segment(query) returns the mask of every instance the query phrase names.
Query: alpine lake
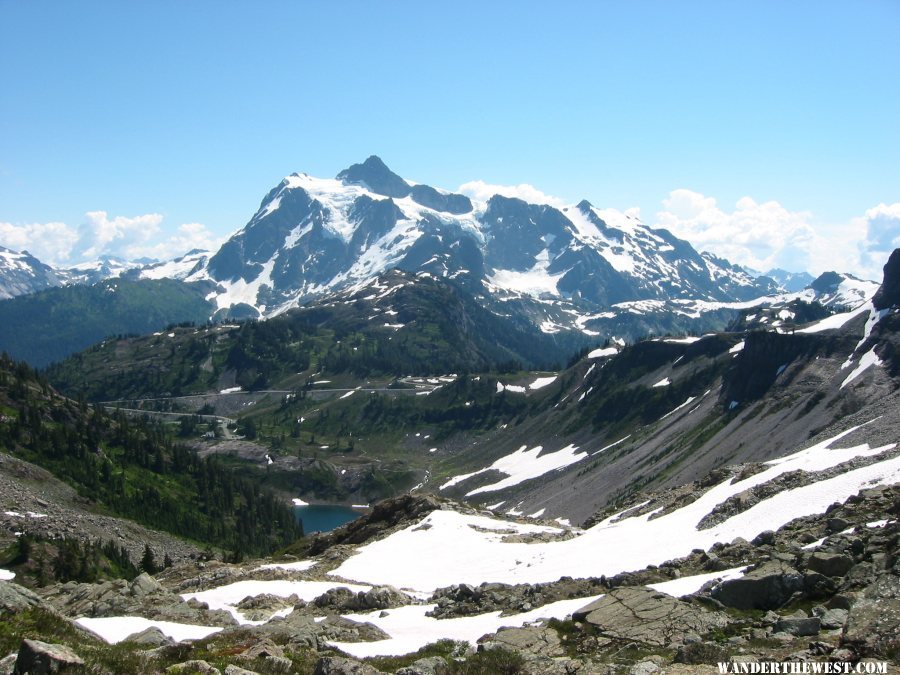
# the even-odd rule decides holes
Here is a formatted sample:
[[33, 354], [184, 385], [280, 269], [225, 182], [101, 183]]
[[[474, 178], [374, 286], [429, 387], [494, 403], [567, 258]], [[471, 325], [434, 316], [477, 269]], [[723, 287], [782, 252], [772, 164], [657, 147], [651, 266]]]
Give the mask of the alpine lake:
[[328, 504], [320, 504], [318, 505], [303, 505], [294, 507], [295, 518], [301, 523], [305, 534], [310, 534], [314, 532], [328, 532], [361, 516], [365, 511], [359, 508], [352, 508], [348, 506]]

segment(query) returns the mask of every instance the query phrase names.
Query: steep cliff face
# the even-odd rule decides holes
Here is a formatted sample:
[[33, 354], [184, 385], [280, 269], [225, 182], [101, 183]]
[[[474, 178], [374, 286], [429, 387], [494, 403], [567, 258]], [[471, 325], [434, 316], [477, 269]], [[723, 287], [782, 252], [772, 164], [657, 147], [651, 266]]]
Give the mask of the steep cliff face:
[[740, 357], [733, 360], [732, 366], [725, 375], [720, 398], [724, 406], [732, 409], [740, 405], [746, 405], [764, 397], [779, 377], [783, 383], [792, 378], [797, 369], [790, 367], [805, 364], [819, 356], [830, 359], [836, 354], [846, 354], [857, 342], [852, 336], [824, 336], [801, 334], [783, 334], [772, 332], [756, 331], [746, 335]]
[[895, 249], [884, 267], [884, 279], [880, 289], [873, 298], [873, 304], [876, 309], [881, 310], [896, 306], [900, 306], [900, 249]]

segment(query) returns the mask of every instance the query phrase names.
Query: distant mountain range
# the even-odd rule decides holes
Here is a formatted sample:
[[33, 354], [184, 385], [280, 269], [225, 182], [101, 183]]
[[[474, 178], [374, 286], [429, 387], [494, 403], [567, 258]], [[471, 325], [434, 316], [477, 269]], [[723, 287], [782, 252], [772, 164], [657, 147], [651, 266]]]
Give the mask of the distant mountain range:
[[0, 300], [31, 294], [47, 289], [79, 285], [89, 285], [110, 279], [125, 278], [130, 280], [167, 278], [181, 280], [201, 267], [208, 257], [206, 252], [195, 250], [173, 260], [163, 262], [145, 259], [130, 261], [110, 256], [102, 256], [95, 261], [81, 263], [68, 267], [59, 267], [44, 263], [26, 251], [18, 252], [0, 246]]
[[773, 268], [764, 274], [774, 281], [786, 291], [791, 292], [796, 292], [802, 290], [816, 279], [807, 272], [791, 272], [778, 268]]
[[[163, 262], [130, 262], [109, 258], [67, 269], [56, 269], [27, 254], [0, 249], [0, 298], [29, 295], [51, 288], [93, 284], [112, 277], [137, 283], [119, 290], [124, 293], [146, 281], [168, 279], [186, 283], [215, 320], [271, 318], [298, 307], [325, 301], [335, 293], [359, 291], [392, 269], [452, 284], [494, 314], [523, 320], [545, 335], [555, 335], [562, 350], [610, 339], [630, 341], [649, 334], [685, 334], [721, 329], [749, 307], [803, 300], [839, 308], [856, 306], [874, 294], [878, 284], [831, 271], [817, 279], [776, 269], [759, 276], [714, 255], [698, 252], [686, 241], [616, 211], [597, 208], [585, 201], [563, 208], [495, 195], [483, 203], [463, 195], [407, 181], [394, 173], [374, 155], [327, 180], [299, 173], [288, 176], [265, 196], [253, 217], [215, 252], [193, 251], [175, 260]], [[198, 306], [193, 303], [187, 316], [152, 306], [153, 314], [173, 322], [196, 320]], [[10, 329], [22, 335], [35, 327], [14, 320]], [[51, 297], [65, 305], [68, 290]], [[33, 360], [35, 355], [19, 353], [17, 357]], [[130, 333], [128, 322], [115, 324]], [[68, 351], [85, 347], [84, 340]], [[160, 294], [142, 294], [145, 300]]]

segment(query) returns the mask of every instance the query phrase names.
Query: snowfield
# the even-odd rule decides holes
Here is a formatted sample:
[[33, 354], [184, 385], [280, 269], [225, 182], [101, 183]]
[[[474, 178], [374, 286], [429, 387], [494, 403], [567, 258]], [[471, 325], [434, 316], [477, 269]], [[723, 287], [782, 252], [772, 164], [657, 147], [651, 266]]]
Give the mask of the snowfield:
[[[266, 622], [248, 620], [236, 607], [245, 597], [269, 594], [284, 598], [296, 594], [299, 599], [309, 602], [330, 589], [344, 586], [355, 592], [370, 590], [372, 586], [337, 582], [305, 581], [273, 580], [267, 581], [245, 580], [203, 591], [184, 594], [180, 596], [185, 600], [195, 599], [208, 605], [210, 609], [218, 609], [228, 611], [240, 625], [258, 625]], [[290, 610], [277, 612], [273, 616], [286, 615]]]
[[[389, 640], [353, 643], [341, 642], [329, 642], [333, 646], [358, 658], [406, 654], [417, 650], [432, 642], [442, 639], [450, 639], [468, 642], [474, 646], [479, 638], [503, 627], [520, 627], [542, 619], [557, 618], [561, 619], [603, 596], [596, 595], [586, 597], [557, 601], [527, 612], [501, 617], [498, 611], [473, 616], [445, 619], [436, 619], [425, 615], [436, 605], [410, 606], [389, 610], [386, 617], [378, 611], [362, 614], [352, 614], [345, 617], [358, 621], [373, 623], [391, 636]], [[741, 567], [718, 572], [697, 575], [651, 585], [654, 589], [676, 596], [686, 595], [698, 591], [707, 581], [737, 578], [746, 568]]]
[[79, 625], [97, 635], [110, 644], [115, 644], [124, 640], [129, 636], [152, 627], [158, 628], [162, 633], [176, 641], [197, 640], [221, 631], [222, 627], [212, 627], [155, 620], [151, 620], [141, 617], [126, 616], [122, 617], [83, 617], [76, 620]]
[[502, 627], [519, 627], [543, 618], [563, 618], [601, 596], [600, 595], [555, 602], [525, 613], [502, 617], [498, 611], [472, 616], [444, 619], [424, 616], [437, 605], [412, 605], [389, 610], [384, 618], [379, 611], [363, 614], [348, 614], [345, 618], [373, 623], [391, 636], [388, 640], [365, 642], [330, 642], [329, 644], [358, 658], [375, 656], [399, 655], [413, 652], [426, 645], [442, 639], [466, 641], [473, 645], [484, 635], [495, 631]]
[[474, 472], [457, 476], [452, 478], [439, 487], [440, 491], [489, 471], [498, 471], [507, 475], [507, 478], [492, 484], [474, 489], [467, 493], [466, 497], [488, 492], [501, 490], [565, 467], [585, 459], [588, 455], [583, 452], [579, 452], [577, 446], [570, 445], [556, 452], [541, 454], [543, 450], [542, 446], [537, 446], [528, 451], [527, 446], [522, 446], [516, 451], [497, 460], [489, 466]]
[[517, 532], [519, 527], [495, 519], [494, 532], [483, 531], [493, 519], [447, 511], [434, 511], [419, 523], [365, 546], [330, 574], [369, 583], [384, 584], [425, 592], [456, 583], [538, 583], [558, 580], [561, 576], [584, 577], [610, 576], [686, 555], [696, 548], [707, 549], [717, 542], [730, 542], [738, 536], [750, 540], [763, 530], [776, 529], [797, 517], [823, 512], [832, 502], [845, 500], [865, 487], [900, 481], [900, 457], [884, 460], [822, 481], [777, 494], [711, 528], [698, 531], [699, 520], [731, 496], [794, 470], [821, 471], [858, 457], [878, 456], [897, 444], [873, 448], [866, 444], [845, 448], [830, 448], [858, 426], [800, 452], [768, 462], [768, 469], [740, 481], [727, 480], [710, 489], [693, 502], [667, 514], [652, 519], [649, 513], [613, 522], [611, 517], [569, 540], [542, 543], [509, 543], [495, 529], [505, 527]]

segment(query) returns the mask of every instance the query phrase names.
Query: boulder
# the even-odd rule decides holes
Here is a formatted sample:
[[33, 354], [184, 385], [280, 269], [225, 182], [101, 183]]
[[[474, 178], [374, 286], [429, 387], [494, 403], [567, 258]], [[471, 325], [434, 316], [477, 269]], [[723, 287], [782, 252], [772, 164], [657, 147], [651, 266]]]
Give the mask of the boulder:
[[17, 613], [43, 604], [41, 597], [28, 589], [12, 582], [0, 581], [0, 617], [2, 617], [7, 613]]
[[852, 558], [846, 555], [818, 552], [811, 555], [807, 561], [806, 565], [807, 569], [817, 572], [829, 577], [843, 577], [853, 566], [854, 562]]
[[372, 623], [366, 622], [359, 622], [340, 616], [329, 616], [315, 624], [317, 631], [317, 639], [324, 650], [324, 642], [329, 641], [351, 642], [362, 641], [371, 641], [389, 639], [389, 635]]
[[526, 655], [525, 661], [522, 665], [522, 670], [516, 671], [524, 675], [598, 675], [604, 674], [613, 675], [614, 669], [609, 667], [598, 670], [587, 667], [582, 661], [563, 657], [554, 658]]
[[221, 675], [221, 671], [204, 660], [199, 660], [195, 659], [175, 664], [166, 668], [165, 673], [177, 675], [181, 673], [192, 674], [199, 673], [203, 675]]
[[751, 542], [754, 546], [773, 545], [775, 542], [775, 532], [772, 530], [765, 530], [757, 535]]
[[260, 675], [255, 671], [248, 670], [232, 664], [229, 664], [224, 671], [224, 675]]
[[385, 609], [411, 604], [411, 598], [392, 586], [378, 586], [362, 594], [362, 600], [364, 605], [363, 609]]
[[311, 604], [320, 609], [329, 608], [339, 610], [350, 609], [356, 598], [356, 594], [347, 587], [337, 587], [328, 590], [324, 593], [313, 600]]
[[246, 618], [252, 621], [267, 621], [277, 612], [284, 609], [298, 606], [302, 608], [306, 603], [300, 600], [295, 594], [285, 598], [271, 594], [264, 593], [257, 596], [249, 596], [240, 601], [236, 606]]
[[256, 659], [260, 658], [267, 659], [275, 657], [284, 658], [284, 652], [282, 648], [269, 639], [263, 639], [258, 642], [241, 653], [241, 657], [247, 659]]
[[16, 660], [15, 673], [27, 673], [31, 675], [42, 675], [46, 673], [56, 673], [75, 666], [84, 665], [84, 661], [71, 649], [63, 645], [48, 643], [36, 640], [24, 639], [20, 648]]
[[835, 578], [827, 576], [818, 572], [808, 572], [803, 578], [803, 587], [802, 592], [805, 597], [813, 599], [823, 599], [832, 596], [836, 591], [838, 586], [835, 582]]
[[284, 657], [272, 656], [273, 657], [266, 658], [265, 661], [267, 672], [280, 673], [278, 672], [288, 673], [293, 669], [293, 662], [288, 658]]
[[711, 596], [726, 606], [741, 609], [775, 609], [786, 603], [794, 593], [804, 588], [804, 578], [798, 571], [782, 561], [770, 561], [738, 578], [724, 581], [712, 589]]
[[835, 533], [842, 532], [848, 529], [852, 526], [851, 522], [839, 517], [835, 517], [833, 518], [829, 518], [826, 522], [826, 527], [829, 533]]
[[795, 636], [813, 636], [819, 634], [821, 627], [821, 623], [819, 617], [784, 617], [774, 624], [774, 631], [788, 633]]
[[714, 628], [722, 627], [729, 622], [722, 613], [710, 611], [649, 588], [640, 586], [614, 589], [604, 596], [573, 613], [574, 620], [589, 624], [596, 628], [602, 636], [612, 639], [633, 641], [655, 646], [665, 646], [681, 641], [686, 634], [704, 635]]
[[345, 587], [339, 587], [331, 589], [314, 599], [312, 604], [319, 608], [332, 609], [340, 612], [351, 611], [367, 611], [377, 609], [386, 609], [410, 604], [412, 598], [391, 586], [379, 586], [364, 592], [355, 593]]
[[152, 648], [175, 644], [175, 641], [168, 637], [158, 627], [152, 626], [139, 632], [129, 635], [124, 641]]
[[629, 671], [629, 675], [652, 675], [661, 671], [659, 665], [652, 661], [647, 660], [635, 664]]
[[520, 628], [502, 628], [491, 636], [484, 638], [484, 643], [489, 643], [491, 647], [503, 647], [517, 652], [550, 657], [562, 656], [565, 652], [561, 645], [560, 639], [557, 631], [546, 627], [524, 627]]
[[446, 670], [447, 666], [446, 660], [441, 657], [436, 656], [432, 657], [426, 657], [418, 660], [408, 666], [401, 668], [396, 671], [396, 675], [438, 675]]
[[819, 618], [821, 623], [821, 627], [825, 629], [831, 629], [842, 628], [847, 619], [849, 613], [847, 609], [835, 608], [827, 609], [821, 606], [813, 607], [813, 614]]
[[17, 654], [13, 652], [0, 660], [0, 675], [14, 675], [14, 671], [17, 658]]
[[159, 582], [147, 573], [140, 573], [129, 585], [129, 590], [132, 595], [136, 597], [141, 597], [164, 590]]
[[316, 662], [313, 673], [316, 675], [383, 675], [380, 671], [369, 665], [344, 657], [331, 656], [321, 658]]

